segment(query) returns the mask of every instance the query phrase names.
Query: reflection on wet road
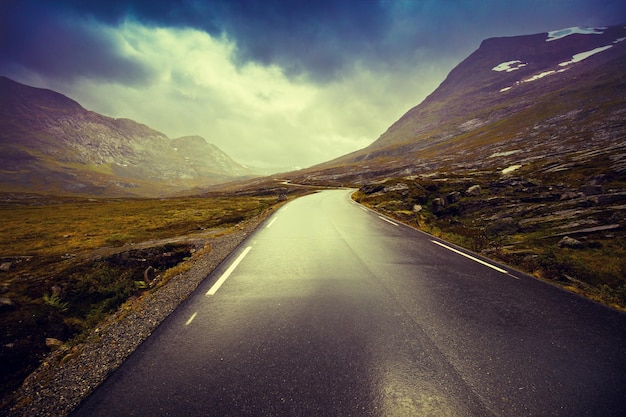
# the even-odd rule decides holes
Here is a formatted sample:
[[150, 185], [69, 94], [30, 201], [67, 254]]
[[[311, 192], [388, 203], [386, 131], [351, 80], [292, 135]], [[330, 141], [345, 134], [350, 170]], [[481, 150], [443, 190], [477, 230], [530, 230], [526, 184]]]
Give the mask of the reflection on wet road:
[[300, 198], [283, 207], [236, 250], [74, 414], [78, 416], [423, 416], [619, 415], [626, 404], [626, 317], [445, 243], [361, 208], [350, 200], [348, 190], [331, 190]]

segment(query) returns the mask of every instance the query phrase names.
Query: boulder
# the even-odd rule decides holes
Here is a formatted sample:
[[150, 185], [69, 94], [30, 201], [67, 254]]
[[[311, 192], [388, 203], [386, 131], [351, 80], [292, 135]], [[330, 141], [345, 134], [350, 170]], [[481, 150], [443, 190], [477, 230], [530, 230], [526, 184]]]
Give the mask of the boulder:
[[276, 189], [277, 199], [278, 201], [282, 201], [286, 200], [288, 191], [289, 190], [285, 187], [281, 187]]
[[445, 207], [446, 206], [446, 202], [444, 198], [439, 197], [432, 200], [432, 212], [434, 213], [438, 213], [442, 211]]
[[562, 201], [574, 199], [583, 197], [584, 195], [583, 193], [579, 192], [572, 191], [570, 190], [571, 191], [566, 191], [561, 194], [560, 196], [560, 200]]
[[423, 207], [421, 205], [417, 204], [413, 206], [413, 210], [411, 210], [415, 213], [418, 213], [422, 211], [423, 209]]
[[459, 201], [461, 197], [461, 196], [460, 192], [456, 191], [451, 193], [446, 196], [446, 200], [447, 204], [453, 204]]
[[384, 188], [384, 186], [380, 184], [369, 184], [362, 186], [360, 190], [365, 194], [369, 195], [372, 194], [382, 191]]
[[12, 263], [10, 262], [2, 262], [0, 265], [0, 271], [4, 271], [3, 272], [9, 271], [12, 265]]
[[466, 191], [466, 195], [471, 196], [479, 196], [481, 193], [481, 189], [480, 185], [471, 185]]
[[397, 191], [401, 191], [403, 192], [408, 190], [409, 188], [407, 184], [403, 183], [397, 183], [397, 184], [385, 187], [383, 191], [386, 193]]
[[56, 350], [62, 347], [64, 342], [58, 339], [50, 337], [49, 337], [45, 339], [45, 345], [52, 350]]
[[520, 227], [519, 223], [511, 217], [507, 217], [500, 219], [498, 219], [488, 224], [485, 229], [485, 233], [488, 235], [510, 235], [514, 234], [519, 231]]
[[575, 239], [568, 236], [564, 236], [558, 243], [558, 246], [562, 248], [566, 247], [567, 248], [579, 248], [583, 247], [583, 243]]
[[149, 282], [153, 280], [155, 275], [155, 270], [152, 266], [148, 266], [144, 271], [143, 277], [145, 282]]
[[601, 186], [599, 185], [590, 184], [583, 186], [581, 189], [582, 193], [586, 196], [593, 196], [602, 194], [603, 191]]
[[0, 297], [0, 306], [10, 306], [14, 305], [13, 301], [9, 298], [4, 297]]

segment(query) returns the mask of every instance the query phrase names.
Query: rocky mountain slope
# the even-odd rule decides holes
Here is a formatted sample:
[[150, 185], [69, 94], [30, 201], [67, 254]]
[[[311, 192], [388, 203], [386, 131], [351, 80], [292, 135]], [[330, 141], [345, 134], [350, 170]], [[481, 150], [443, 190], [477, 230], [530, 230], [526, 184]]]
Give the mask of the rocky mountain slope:
[[0, 191], [33, 192], [52, 194], [76, 194], [118, 196], [153, 196], [251, 175], [249, 170], [234, 161], [215, 146], [207, 143], [202, 137], [190, 136], [171, 140], [163, 134], [148, 127], [128, 119], [114, 119], [86, 110], [73, 100], [53, 91], [26, 86], [4, 77], [0, 77]]
[[598, 28], [572, 28], [541, 34], [485, 40], [477, 50], [452, 70], [444, 82], [420, 104], [409, 111], [368, 147], [332, 161], [309, 169], [299, 179], [313, 182], [318, 181], [377, 178], [400, 174], [410, 175], [442, 171], [502, 170], [511, 165], [520, 165], [537, 169], [555, 169], [555, 165], [570, 164], [573, 156], [578, 161], [606, 157], [608, 166], [620, 173], [625, 171], [626, 100], [626, 27], [621, 26]]
[[409, 111], [369, 147], [305, 171], [282, 176], [297, 184], [348, 184], [360, 186], [355, 199], [380, 212], [472, 250], [620, 309], [626, 310], [626, 146], [626, 28], [622, 26], [590, 28], [579, 27], [529, 36], [489, 39], [450, 73], [445, 81], [423, 102]]

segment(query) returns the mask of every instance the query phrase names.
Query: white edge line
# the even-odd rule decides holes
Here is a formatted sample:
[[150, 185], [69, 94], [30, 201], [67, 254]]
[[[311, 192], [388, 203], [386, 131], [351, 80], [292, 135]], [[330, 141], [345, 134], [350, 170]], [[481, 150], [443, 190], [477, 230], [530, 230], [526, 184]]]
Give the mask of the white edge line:
[[398, 224], [384, 217], [381, 216], [377, 216], [381, 219], [395, 226], [399, 226]]
[[189, 318], [185, 324], [185, 326], [187, 326], [194, 320], [197, 315], [197, 312], [196, 312], [192, 314], [190, 318]]
[[266, 228], [270, 228], [272, 225], [277, 219], [277, 217], [274, 217], [266, 227]]
[[359, 206], [360, 209], [366, 212], [367, 212], [369, 211], [365, 208], [361, 206]]
[[221, 286], [235, 269], [238, 265], [252, 248], [251, 245], [245, 249], [223, 274], [214, 284], [209, 290], [205, 296], [214, 295]]
[[451, 247], [441, 243], [435, 240], [430, 241], [434, 243], [449, 250], [465, 257], [486, 266], [493, 269], [497, 271], [511, 276], [516, 279], [520, 279], [510, 274], [506, 270], [502, 269], [484, 261], [465, 253], [455, 249]]

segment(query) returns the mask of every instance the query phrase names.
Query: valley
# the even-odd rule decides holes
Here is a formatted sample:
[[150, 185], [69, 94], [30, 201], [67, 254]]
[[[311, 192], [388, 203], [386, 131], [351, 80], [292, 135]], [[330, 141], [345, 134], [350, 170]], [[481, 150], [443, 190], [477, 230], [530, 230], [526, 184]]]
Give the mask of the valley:
[[598, 28], [573, 28], [541, 34], [485, 40], [477, 50], [457, 66], [431, 95], [404, 115], [368, 147], [324, 164], [290, 174], [288, 179], [303, 184], [352, 185], [359, 188], [357, 200], [392, 217], [516, 267], [524, 271], [623, 310], [626, 306], [626, 266], [623, 262], [626, 219], [626, 86], [623, 75], [626, 71], [626, 29], [621, 26]]
[[[265, 177], [240, 164], [200, 136], [186, 136], [175, 139], [128, 119], [114, 119], [88, 111], [66, 96], [0, 78], [0, 218], [0, 306], [4, 332], [0, 341], [3, 407], [27, 400], [10, 394], [26, 378], [31, 397], [44, 380], [53, 380], [56, 369], [101, 340], [100, 328], [136, 313], [135, 320], [154, 326], [180, 303], [258, 224], [285, 201], [323, 188], [344, 187], [356, 189], [353, 199], [379, 213], [618, 310], [626, 311], [626, 113], [626, 26], [575, 28], [531, 35], [489, 39], [450, 72], [445, 81], [422, 102], [408, 111], [367, 147], [313, 167]], [[176, 295], [157, 319], [137, 313], [151, 297], [177, 289], [166, 284], [186, 282], [186, 295]], [[145, 330], [127, 349], [133, 350], [152, 330]], [[101, 380], [114, 365], [100, 371]]]

